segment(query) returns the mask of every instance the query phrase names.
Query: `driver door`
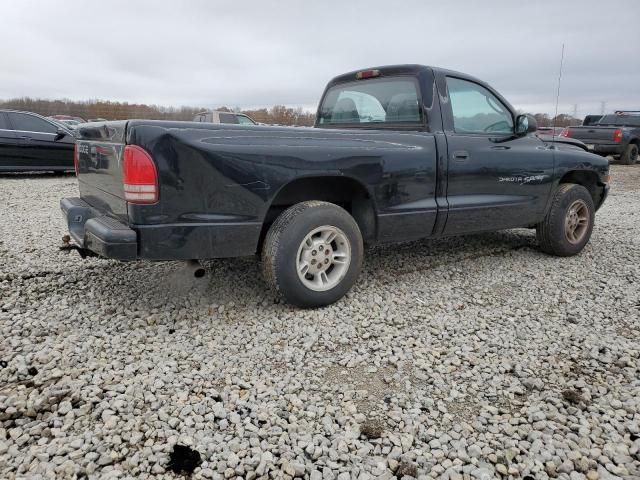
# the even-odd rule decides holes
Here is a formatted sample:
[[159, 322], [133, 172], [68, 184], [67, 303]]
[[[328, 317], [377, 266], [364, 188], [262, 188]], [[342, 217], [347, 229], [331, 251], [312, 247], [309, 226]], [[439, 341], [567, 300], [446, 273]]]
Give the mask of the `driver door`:
[[449, 235], [527, 226], [539, 222], [543, 215], [551, 185], [553, 169], [553, 155], [536, 136], [513, 137], [515, 116], [500, 98], [484, 86], [470, 80], [448, 76], [438, 83], [446, 86], [446, 92], [441, 96], [443, 107], [443, 119], [448, 148], [447, 196], [449, 208], [444, 234]]

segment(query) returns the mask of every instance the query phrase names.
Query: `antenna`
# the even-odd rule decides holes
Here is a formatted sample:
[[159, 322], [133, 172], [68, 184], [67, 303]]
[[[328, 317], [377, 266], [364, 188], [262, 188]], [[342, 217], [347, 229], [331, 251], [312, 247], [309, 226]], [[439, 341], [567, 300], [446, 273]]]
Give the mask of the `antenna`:
[[558, 114], [558, 105], [559, 101], [560, 89], [562, 75], [564, 55], [565, 46], [563, 42], [562, 46], [560, 66], [558, 81], [557, 92], [556, 100], [555, 113], [553, 120], [552, 139], [556, 136], [555, 134], [556, 126], [556, 122]]

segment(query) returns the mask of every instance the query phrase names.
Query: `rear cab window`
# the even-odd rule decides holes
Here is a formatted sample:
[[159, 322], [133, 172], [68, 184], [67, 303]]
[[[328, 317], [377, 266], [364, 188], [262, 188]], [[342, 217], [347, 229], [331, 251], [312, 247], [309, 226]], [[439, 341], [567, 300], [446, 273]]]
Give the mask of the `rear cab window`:
[[319, 110], [318, 125], [327, 126], [335, 125], [366, 126], [402, 125], [411, 126], [423, 126], [423, 119], [420, 104], [417, 80], [411, 76], [398, 76], [377, 78], [341, 83], [330, 87], [324, 97]]
[[237, 118], [235, 114], [231, 113], [220, 113], [219, 115], [219, 119], [220, 123], [229, 124], [237, 124], [239, 123]]

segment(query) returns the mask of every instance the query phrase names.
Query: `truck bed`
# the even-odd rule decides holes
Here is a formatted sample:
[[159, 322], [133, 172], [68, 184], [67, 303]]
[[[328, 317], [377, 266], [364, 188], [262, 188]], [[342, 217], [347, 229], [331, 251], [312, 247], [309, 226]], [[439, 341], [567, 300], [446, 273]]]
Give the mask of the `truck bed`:
[[[430, 235], [437, 215], [436, 192], [436, 148], [434, 136], [410, 132], [250, 126], [140, 120], [88, 124], [78, 129], [79, 179], [81, 201], [126, 225], [137, 234], [138, 257], [154, 259], [185, 258], [208, 258], [253, 255], [256, 251], [267, 212], [281, 189], [291, 181], [318, 176], [333, 176], [358, 182], [376, 203], [379, 220], [375, 239], [392, 240], [398, 235], [409, 240]], [[159, 202], [149, 205], [138, 205], [125, 201], [121, 165], [125, 145], [137, 145], [149, 153], [158, 168]], [[393, 192], [388, 185], [390, 177], [403, 183], [403, 192]]]
[[591, 126], [582, 126], [568, 127], [565, 131], [564, 135], [570, 138], [579, 140], [586, 144], [588, 150], [597, 153], [616, 153], [620, 143], [615, 141], [615, 132], [620, 130], [620, 127], [610, 126], [599, 126], [593, 125]]

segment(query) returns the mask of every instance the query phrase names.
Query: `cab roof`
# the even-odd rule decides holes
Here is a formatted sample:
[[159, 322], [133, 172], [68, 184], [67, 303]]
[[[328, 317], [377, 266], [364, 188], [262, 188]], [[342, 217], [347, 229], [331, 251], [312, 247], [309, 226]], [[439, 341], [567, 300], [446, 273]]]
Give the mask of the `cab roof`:
[[445, 75], [471, 80], [481, 84], [487, 84], [479, 79], [464, 73], [437, 67], [418, 64], [400, 64], [398, 65], [392, 65], [371, 67], [360, 69], [339, 75], [333, 78], [328, 85], [356, 80], [356, 76], [358, 72], [370, 70], [378, 70], [381, 76], [408, 75], [416, 75], [428, 71], [436, 73], [441, 73]]
[[430, 74], [435, 76], [438, 75], [450, 76], [473, 82], [483, 86], [497, 96], [511, 111], [515, 115], [516, 111], [509, 101], [505, 98], [497, 91], [490, 86], [487, 82], [462, 72], [437, 67], [418, 64], [401, 64], [397, 65], [390, 65], [364, 68], [336, 76], [327, 85], [322, 98], [324, 98], [328, 89], [337, 84], [356, 81], [366, 81], [366, 79], [358, 80], [357, 73], [371, 70], [376, 70], [380, 71], [376, 78], [387, 76], [406, 75], [411, 75], [418, 76], [424, 73]]

